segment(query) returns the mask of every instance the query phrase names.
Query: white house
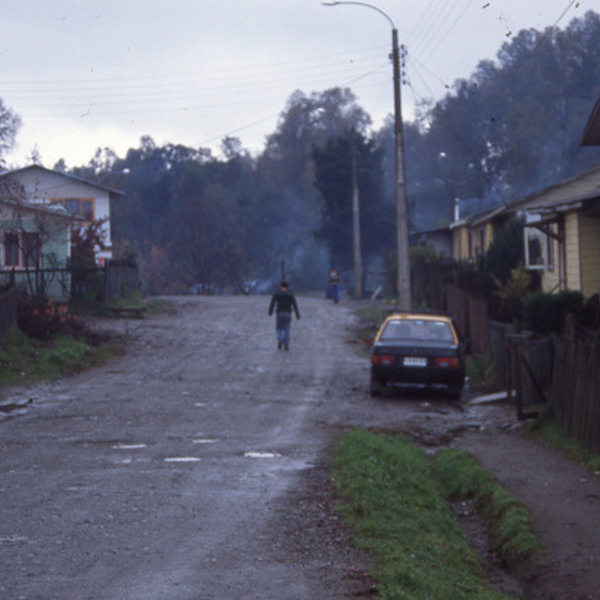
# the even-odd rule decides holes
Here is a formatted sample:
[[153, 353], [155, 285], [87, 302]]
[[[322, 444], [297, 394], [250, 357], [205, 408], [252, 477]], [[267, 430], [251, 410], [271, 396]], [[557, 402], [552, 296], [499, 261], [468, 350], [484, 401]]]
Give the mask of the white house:
[[38, 203], [53, 205], [61, 204], [68, 213], [81, 216], [88, 220], [103, 220], [103, 249], [98, 248], [96, 252], [96, 260], [99, 265], [104, 265], [106, 261], [112, 257], [112, 246], [110, 212], [110, 205], [111, 201], [124, 195], [120, 191], [67, 174], [47, 169], [38, 165], [31, 166], [6, 172], [0, 175], [0, 182], [5, 184], [5, 188], [11, 188], [13, 195], [17, 189], [22, 196], [21, 200], [31, 204]]

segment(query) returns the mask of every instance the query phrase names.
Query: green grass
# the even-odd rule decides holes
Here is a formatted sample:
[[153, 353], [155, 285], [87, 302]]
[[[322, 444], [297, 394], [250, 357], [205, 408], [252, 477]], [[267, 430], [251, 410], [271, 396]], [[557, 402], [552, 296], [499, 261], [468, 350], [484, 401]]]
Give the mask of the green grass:
[[51, 379], [56, 379], [69, 373], [76, 372], [103, 362], [120, 353], [120, 349], [114, 346], [106, 345], [97, 348], [90, 345], [86, 341], [76, 339], [70, 336], [60, 335], [50, 340], [41, 341], [30, 338], [21, 332], [16, 332], [10, 336], [6, 343], [0, 349], [0, 384]]
[[356, 532], [358, 545], [369, 550], [373, 557], [372, 574], [382, 599], [430, 600], [499, 600], [510, 596], [490, 589], [478, 557], [470, 547], [432, 472], [430, 463], [424, 452], [406, 438], [387, 435], [377, 435], [356, 429], [342, 436], [334, 457], [334, 481], [343, 500], [339, 508], [345, 520]]
[[515, 564], [541, 550], [538, 531], [534, 520], [526, 507], [509, 492], [497, 483], [492, 474], [483, 467], [468, 453], [459, 449], [444, 449], [437, 453], [432, 463], [432, 473], [441, 483], [447, 497], [452, 500], [472, 500], [476, 508], [484, 519], [495, 545], [494, 549], [506, 564]]

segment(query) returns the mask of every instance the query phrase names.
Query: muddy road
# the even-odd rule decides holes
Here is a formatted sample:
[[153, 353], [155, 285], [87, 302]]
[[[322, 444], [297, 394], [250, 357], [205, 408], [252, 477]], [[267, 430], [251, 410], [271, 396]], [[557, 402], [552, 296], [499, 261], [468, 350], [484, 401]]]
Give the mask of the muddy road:
[[[273, 317], [267, 317], [268, 297], [190, 297], [170, 299], [165, 313], [142, 321], [105, 321], [126, 340], [127, 354], [104, 366], [60, 381], [2, 390], [3, 402], [26, 405], [0, 422], [0, 597], [14, 599], [117, 599], [172, 600], [273, 599], [299, 600], [373, 597], [365, 556], [353, 549], [331, 506], [326, 469], [331, 451], [342, 430], [357, 426], [406, 432], [426, 447], [461, 441], [447, 432], [464, 432], [465, 445], [484, 448], [493, 465], [495, 448], [489, 441], [520, 433], [509, 407], [472, 406], [426, 395], [371, 399], [368, 393], [368, 365], [365, 349], [355, 342], [353, 308], [313, 298], [298, 298], [302, 319], [293, 321], [290, 352], [277, 350]], [[587, 486], [580, 496], [591, 505], [597, 487]], [[588, 571], [598, 572], [593, 557], [587, 556]]]

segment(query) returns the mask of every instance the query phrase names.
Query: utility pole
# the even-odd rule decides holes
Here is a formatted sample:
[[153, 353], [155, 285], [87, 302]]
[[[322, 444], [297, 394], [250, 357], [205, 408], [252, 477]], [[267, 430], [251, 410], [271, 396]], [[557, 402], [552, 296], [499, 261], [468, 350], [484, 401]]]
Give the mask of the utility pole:
[[406, 188], [404, 146], [404, 137], [401, 102], [400, 56], [398, 42], [398, 32], [392, 19], [381, 9], [366, 2], [340, 0], [321, 3], [326, 6], [349, 5], [363, 6], [374, 10], [386, 18], [392, 29], [392, 49], [393, 71], [394, 102], [395, 170], [396, 177], [395, 190], [395, 198], [397, 217], [396, 221], [397, 231], [397, 257], [398, 269], [396, 286], [399, 308], [410, 311], [411, 305], [411, 291], [409, 253], [408, 222], [408, 206]]
[[355, 299], [362, 299], [362, 267], [361, 250], [360, 219], [359, 194], [357, 172], [356, 147], [355, 139], [353, 140], [352, 159], [352, 204], [353, 226], [354, 276], [354, 291]]
[[398, 263], [397, 288], [399, 308], [405, 310], [411, 310], [411, 294], [408, 221], [408, 208], [405, 173], [404, 138], [401, 98], [400, 60], [397, 29], [393, 26], [392, 31], [394, 95], [395, 117], [395, 163], [396, 181], [395, 192], [397, 215], [397, 241]]

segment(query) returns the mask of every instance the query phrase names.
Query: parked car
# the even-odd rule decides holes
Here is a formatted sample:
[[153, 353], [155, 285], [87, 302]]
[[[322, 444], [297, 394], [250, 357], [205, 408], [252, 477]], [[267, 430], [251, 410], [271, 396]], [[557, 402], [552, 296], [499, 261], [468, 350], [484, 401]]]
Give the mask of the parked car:
[[423, 387], [427, 386], [444, 388], [453, 398], [459, 398], [463, 387], [465, 375], [465, 348], [450, 317], [442, 314], [435, 314], [408, 312], [400, 312], [389, 315], [382, 324], [375, 338], [371, 353], [370, 391], [373, 396], [381, 395], [386, 384], [400, 384]]

